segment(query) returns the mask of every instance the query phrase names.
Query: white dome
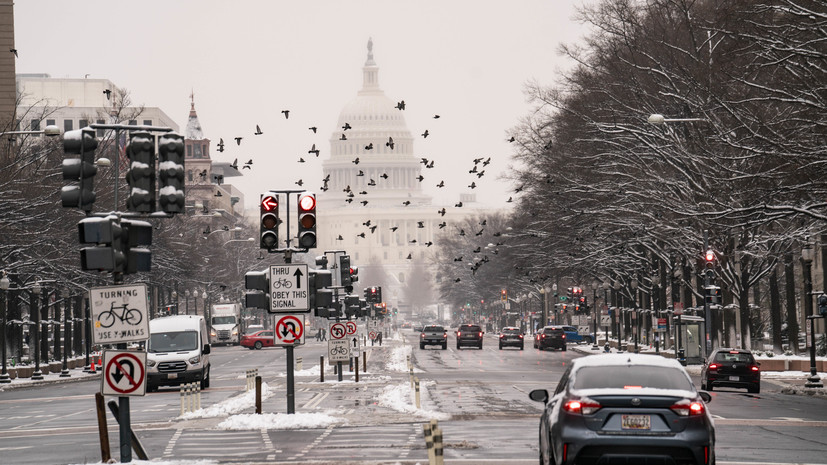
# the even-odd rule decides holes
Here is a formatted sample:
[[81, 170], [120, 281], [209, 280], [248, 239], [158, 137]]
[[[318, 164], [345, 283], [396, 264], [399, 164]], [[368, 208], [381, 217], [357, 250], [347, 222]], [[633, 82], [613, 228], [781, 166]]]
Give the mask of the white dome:
[[390, 131], [396, 133], [401, 132], [409, 132], [404, 117], [404, 113], [396, 108], [397, 103], [389, 98], [380, 90], [371, 90], [367, 91], [360, 91], [356, 98], [347, 103], [340, 112], [338, 120], [338, 127], [342, 127], [346, 123], [350, 124], [355, 131], [362, 132]]

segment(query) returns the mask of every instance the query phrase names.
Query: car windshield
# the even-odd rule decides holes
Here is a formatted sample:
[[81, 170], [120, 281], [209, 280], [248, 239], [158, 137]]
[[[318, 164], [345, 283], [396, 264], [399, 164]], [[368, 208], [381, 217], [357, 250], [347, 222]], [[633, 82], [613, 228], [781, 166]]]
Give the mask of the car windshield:
[[692, 391], [692, 386], [690, 381], [680, 369], [667, 367], [658, 367], [643, 365], [614, 365], [612, 366], [591, 366], [583, 367], [575, 371], [573, 389], [590, 389], [613, 388], [622, 389], [641, 388], [683, 390]]
[[212, 325], [234, 324], [236, 323], [235, 318], [235, 316], [218, 316], [212, 318]]
[[745, 353], [740, 353], [720, 352], [716, 354], [715, 359], [716, 362], [730, 362], [749, 363], [753, 363], [753, 358], [751, 354]]
[[562, 332], [563, 332], [563, 330], [559, 328], [546, 328], [544, 331], [545, 334], [553, 334], [557, 333], [558, 334]]
[[520, 330], [515, 328], [507, 328], [502, 330], [502, 333], [508, 335], [518, 335], [520, 334]]
[[444, 328], [441, 326], [426, 326], [424, 329], [424, 331], [435, 332], [444, 331]]
[[479, 331], [481, 330], [479, 326], [473, 325], [464, 325], [459, 329], [462, 331]]
[[177, 332], [171, 332], [155, 333], [151, 334], [149, 342], [149, 352], [165, 352], [188, 351], [194, 350], [198, 348], [198, 333], [195, 331], [181, 331]]

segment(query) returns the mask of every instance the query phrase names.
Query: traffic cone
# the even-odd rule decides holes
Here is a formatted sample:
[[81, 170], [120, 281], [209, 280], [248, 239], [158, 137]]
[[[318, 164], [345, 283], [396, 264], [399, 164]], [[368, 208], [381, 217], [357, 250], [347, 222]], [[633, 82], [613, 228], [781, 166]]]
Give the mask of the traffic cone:
[[91, 362], [90, 371], [90, 373], [96, 373], [96, 369], [95, 360], [94, 357]]

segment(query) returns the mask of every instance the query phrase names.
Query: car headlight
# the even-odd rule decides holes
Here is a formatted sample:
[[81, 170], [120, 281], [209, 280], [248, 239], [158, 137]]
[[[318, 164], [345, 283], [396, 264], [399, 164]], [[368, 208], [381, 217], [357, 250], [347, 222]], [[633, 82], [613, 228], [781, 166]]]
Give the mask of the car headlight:
[[212, 337], [216, 337], [217, 335], [217, 334], [215, 330], [211, 330], [210, 334]]
[[199, 363], [200, 361], [200, 355], [192, 357], [187, 361], [192, 365], [194, 365]]
[[148, 367], [154, 367], [156, 365], [156, 361], [155, 360], [147, 359], [146, 363]]
[[232, 335], [235, 336], [239, 335], [238, 334], [238, 330], [236, 329], [232, 331]]

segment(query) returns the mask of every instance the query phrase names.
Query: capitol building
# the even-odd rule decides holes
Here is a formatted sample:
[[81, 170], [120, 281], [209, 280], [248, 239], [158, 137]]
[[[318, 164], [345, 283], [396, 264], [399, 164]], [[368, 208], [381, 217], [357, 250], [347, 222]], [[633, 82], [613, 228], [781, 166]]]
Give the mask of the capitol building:
[[[451, 224], [444, 210], [450, 211], [455, 219], [458, 212], [468, 215], [482, 213], [472, 194], [462, 195], [464, 208], [460, 211], [453, 205], [434, 205], [431, 196], [424, 192], [419, 178], [425, 165], [415, 151], [414, 137], [408, 128], [400, 101], [389, 98], [379, 86], [379, 68], [374, 60], [371, 41], [369, 41], [367, 59], [363, 67], [363, 84], [356, 97], [344, 106], [339, 114], [337, 129], [330, 137], [330, 157], [322, 162], [326, 189], [317, 195], [319, 224], [317, 251], [345, 250], [351, 257], [351, 263], [359, 268], [359, 280], [354, 286], [358, 290], [366, 286], [383, 285], [383, 299], [389, 307], [399, 308], [401, 314], [409, 313], [404, 290], [415, 268], [424, 269], [430, 276], [429, 283], [419, 283], [433, 288], [434, 267], [429, 259], [436, 248], [434, 239], [443, 223]], [[367, 281], [379, 279], [379, 283]]]

